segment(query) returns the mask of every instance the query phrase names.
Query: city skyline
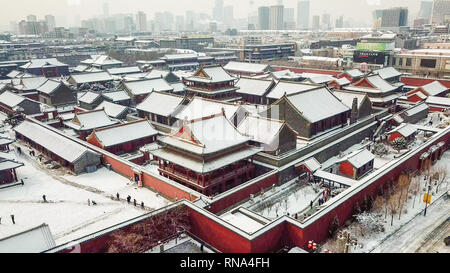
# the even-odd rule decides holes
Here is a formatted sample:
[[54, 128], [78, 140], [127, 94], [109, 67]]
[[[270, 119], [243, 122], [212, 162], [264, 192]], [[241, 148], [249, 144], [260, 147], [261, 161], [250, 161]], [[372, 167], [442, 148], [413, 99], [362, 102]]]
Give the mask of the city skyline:
[[[12, 14], [6, 14], [0, 18], [0, 26], [4, 27], [9, 25], [11, 21], [19, 22], [31, 14], [36, 15], [39, 20], [43, 20], [47, 14], [55, 16], [57, 26], [69, 27], [74, 25], [79, 19], [83, 20], [104, 15], [104, 3], [108, 4], [108, 12], [110, 16], [116, 14], [131, 14], [136, 15], [139, 10], [146, 13], [148, 20], [152, 20], [157, 12], [170, 12], [175, 16], [180, 15], [184, 16], [187, 11], [194, 10], [198, 13], [203, 13], [213, 17], [213, 10], [215, 6], [215, 0], [200, 0], [203, 4], [193, 6], [192, 3], [183, 1], [173, 5], [174, 0], [168, 0], [158, 4], [161, 8], [157, 10], [152, 8], [155, 1], [130, 0], [125, 4], [117, 0], [97, 0], [93, 1], [79, 0], [69, 0], [65, 1], [53, 0], [43, 0], [43, 5], [30, 0], [19, 0], [20, 4], [23, 8]], [[409, 12], [413, 17], [419, 13], [421, 1], [401, 0], [392, 1], [382, 0], [343, 0], [338, 2], [329, 0], [311, 0], [310, 9], [310, 16], [319, 15], [334, 12], [331, 14], [338, 17], [342, 15], [346, 18], [352, 18], [353, 21], [371, 25], [371, 12], [381, 7], [386, 7], [409, 6]], [[240, 7], [234, 9], [234, 18], [248, 18], [249, 14], [257, 12], [259, 6], [267, 6], [276, 5], [279, 1], [271, 0], [254, 1], [252, 6], [250, 1], [224, 0], [224, 6]], [[284, 0], [283, 5], [287, 8], [295, 8], [296, 19], [297, 17], [297, 0]], [[12, 8], [13, 3], [4, 3], [5, 9]], [[347, 2], [352, 4], [350, 6], [345, 4]], [[71, 13], [67, 13], [70, 8]]]

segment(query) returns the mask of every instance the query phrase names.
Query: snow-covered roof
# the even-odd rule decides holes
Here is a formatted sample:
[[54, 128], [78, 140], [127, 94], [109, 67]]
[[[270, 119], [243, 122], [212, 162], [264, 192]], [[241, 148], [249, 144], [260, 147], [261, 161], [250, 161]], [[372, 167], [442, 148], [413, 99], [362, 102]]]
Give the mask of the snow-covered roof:
[[427, 92], [429, 96], [436, 96], [448, 90], [448, 88], [443, 85], [438, 81], [434, 81], [430, 83], [421, 87], [421, 89], [422, 89]]
[[46, 67], [59, 66], [66, 66], [68, 65], [61, 62], [60, 62], [55, 58], [47, 58], [45, 59], [35, 59], [29, 60], [31, 61], [26, 64], [21, 66], [22, 69], [30, 69]]
[[268, 93], [266, 97], [268, 98], [275, 99], [280, 99], [285, 94], [289, 95], [290, 94], [296, 93], [302, 91], [316, 89], [320, 86], [319, 85], [303, 83], [299, 83], [289, 82], [279, 81], [272, 90]]
[[364, 100], [367, 96], [367, 95], [362, 93], [356, 92], [352, 92], [337, 90], [336, 89], [333, 93], [338, 99], [348, 107], [351, 109], [353, 105], [353, 101], [355, 97], [358, 101], [358, 109], [360, 108]]
[[342, 78], [332, 80], [334, 81], [340, 85], [341, 86], [347, 85], [351, 83], [349, 79], [348, 81], [348, 79], [344, 77]]
[[139, 120], [141, 121], [132, 122], [118, 125], [102, 129], [96, 130], [88, 137], [88, 140], [95, 135], [97, 139], [101, 142], [104, 147], [110, 147], [116, 145], [154, 136], [156, 136], [158, 133], [149, 122], [148, 120]]
[[113, 81], [113, 77], [108, 73], [103, 71], [101, 72], [78, 74], [71, 75], [71, 77], [75, 82], [76, 84], [91, 83], [100, 82], [104, 82]]
[[106, 55], [91, 55], [91, 59], [88, 59], [81, 62], [81, 63], [85, 64], [89, 64], [95, 66], [114, 65], [120, 65], [124, 63], [120, 61], [110, 57]]
[[197, 59], [198, 57], [199, 56], [195, 53], [187, 53], [185, 54], [168, 54], [161, 58], [162, 60], [166, 60], [170, 61], [186, 59]]
[[364, 76], [364, 73], [362, 72], [358, 69], [350, 69], [352, 70], [348, 70], [344, 72], [347, 73], [350, 77], [355, 78], [360, 78]]
[[48, 225], [47, 224], [43, 224], [39, 226], [19, 233], [18, 233], [8, 237], [0, 239], [0, 253], [41, 253], [50, 249], [57, 247], [55, 241]]
[[107, 101], [103, 101], [102, 103], [98, 105], [95, 109], [97, 110], [101, 109], [105, 109], [104, 110], [108, 116], [113, 118], [117, 118], [124, 113], [128, 111], [128, 107], [113, 103]]
[[284, 121], [269, 119], [257, 116], [253, 116], [249, 115], [241, 122], [237, 128], [239, 132], [249, 137], [254, 141], [265, 144], [271, 144], [278, 139], [277, 137], [282, 128], [286, 125]]
[[97, 100], [101, 97], [101, 94], [99, 93], [88, 91], [78, 99], [79, 101], [87, 104], [91, 104]]
[[388, 92], [396, 89], [398, 88], [385, 81], [384, 79], [378, 75], [367, 76], [366, 78], [371, 84], [377, 88], [382, 92]]
[[75, 73], [76, 72], [102, 72], [102, 70], [98, 68], [92, 67], [91, 67], [88, 65], [83, 65], [81, 64], [74, 68]]
[[118, 75], [127, 74], [140, 73], [141, 71], [139, 67], [137, 66], [130, 66], [132, 67], [127, 67], [113, 68], [107, 69], [107, 72], [112, 75]]
[[14, 89], [25, 91], [30, 90], [35, 90], [47, 81], [48, 79], [44, 77], [29, 77], [25, 78], [21, 78], [15, 79], [3, 80], [0, 82], [11, 85]]
[[180, 129], [175, 133], [170, 136], [159, 139], [164, 143], [199, 155], [215, 153], [230, 148], [247, 143], [250, 139], [237, 131], [237, 130], [225, 116], [221, 113], [208, 117], [187, 121], [185, 121]]
[[238, 79], [234, 77], [233, 77], [225, 70], [220, 66], [211, 66], [209, 67], [203, 67], [198, 70], [194, 75], [188, 78], [187, 79], [187, 80], [196, 81], [200, 81], [210, 83], [221, 82], [232, 81]]
[[393, 117], [394, 121], [398, 123], [399, 124], [403, 123], [404, 121], [404, 119], [398, 114], [394, 114]]
[[159, 150], [156, 144], [155, 147], [150, 149], [150, 153], [159, 158], [161, 158], [173, 163], [184, 167], [197, 173], [209, 173], [244, 159], [249, 158], [262, 150], [259, 148], [255, 148], [249, 147], [246, 149], [239, 150], [235, 152], [226, 154], [208, 161], [204, 161], [185, 156], [184, 154], [178, 153], [172, 150], [161, 148]]
[[287, 100], [299, 111], [304, 118], [313, 123], [341, 114], [350, 110], [351, 109], [337, 99], [327, 88], [317, 88], [319, 89], [305, 91], [294, 94], [287, 96]]
[[373, 71], [373, 73], [378, 74], [383, 80], [389, 79], [403, 75], [402, 74], [402, 73], [398, 71], [393, 67], [387, 67], [383, 68]]
[[28, 98], [21, 96], [9, 91], [6, 91], [1, 94], [0, 95], [0, 103], [1, 103], [12, 108], [16, 107], [18, 105]]
[[255, 74], [263, 73], [267, 70], [269, 66], [265, 64], [260, 64], [241, 62], [232, 62], [234, 61], [230, 62], [225, 66], [224, 67], [225, 70], [232, 72], [242, 72], [246, 73]]
[[259, 96], [263, 96], [269, 89], [273, 84], [273, 81], [269, 80], [264, 80], [245, 78], [240, 78], [238, 82], [236, 83], [236, 87], [239, 87], [239, 90], [236, 91], [237, 93], [253, 95]]
[[130, 97], [127, 92], [123, 91], [117, 91], [113, 92], [101, 93], [103, 94], [101, 95], [108, 99], [114, 102], [118, 102], [128, 100], [130, 99]]
[[170, 83], [169, 85], [174, 89], [173, 92], [176, 93], [184, 92], [186, 87], [183, 82], [179, 82], [177, 83]]
[[171, 87], [165, 79], [159, 78], [155, 78], [157, 79], [152, 79], [135, 81], [125, 82], [123, 83], [126, 88], [134, 95], [143, 95], [151, 93], [153, 91], [162, 91], [160, 92], [166, 91], [170, 92], [173, 91], [173, 87]]
[[220, 113], [222, 108], [224, 109], [226, 117], [229, 119], [232, 118], [238, 109], [238, 105], [212, 100], [206, 99], [199, 97], [194, 97], [186, 107], [184, 107], [182, 111], [178, 113], [175, 117], [180, 120], [188, 119], [186, 120], [191, 120], [205, 117], [213, 115]]
[[343, 159], [339, 162], [347, 161], [353, 166], [356, 168], [360, 168], [376, 158], [375, 157], [370, 151], [365, 148], [358, 151], [356, 151], [348, 155]]
[[76, 113], [74, 119], [70, 122], [64, 123], [68, 126], [74, 129], [79, 130], [88, 130], [105, 127], [117, 124], [118, 122], [110, 119], [106, 113], [106, 112], [101, 109], [100, 110], [96, 110], [85, 112]]
[[169, 71], [154, 69], [149, 72], [146, 73], [145, 78], [149, 79], [160, 78], [166, 78], [171, 72]]
[[149, 113], [151, 113], [162, 116], [167, 117], [171, 116], [178, 107], [184, 101], [184, 97], [169, 94], [165, 93], [156, 92], [152, 92], [143, 102], [137, 105], [136, 109]]
[[339, 175], [335, 174], [325, 171], [321, 170], [317, 170], [314, 174], [314, 176], [338, 183], [345, 186], [350, 187], [357, 183], [359, 181], [352, 179]]
[[404, 114], [408, 116], [412, 116], [421, 112], [426, 111], [428, 112], [429, 108], [429, 106], [425, 103], [421, 103], [416, 105], [415, 105], [408, 109], [404, 111]]
[[288, 70], [283, 70], [272, 72], [270, 74], [272, 77], [278, 80], [297, 80], [301, 78], [302, 77], [301, 74], [298, 74], [287, 69]]
[[333, 76], [325, 74], [307, 73], [302, 73], [301, 76], [302, 78], [306, 78], [307, 79], [311, 82], [313, 83], [320, 84], [327, 83], [331, 81], [336, 80]]
[[59, 88], [63, 83], [60, 81], [55, 80], [51, 79], [48, 79], [44, 84], [37, 88], [37, 91], [44, 93], [48, 95], [49, 95]]
[[313, 173], [322, 168], [322, 165], [313, 157], [304, 161], [299, 164], [296, 165], [296, 167], [300, 167], [298, 166], [304, 165], [309, 171]]
[[429, 105], [436, 105], [450, 107], [450, 98], [439, 97], [433, 96], [431, 96], [427, 98], [426, 103]]
[[69, 162], [74, 163], [86, 153], [90, 153], [97, 154], [87, 149], [85, 146], [84, 146], [77, 143], [67, 138], [30, 121], [24, 121], [13, 129], [13, 130], [22, 135], [60, 157]]
[[387, 133], [390, 134], [397, 132], [406, 138], [416, 133], [417, 132], [417, 128], [411, 124], [405, 123], [403, 123], [398, 127]]

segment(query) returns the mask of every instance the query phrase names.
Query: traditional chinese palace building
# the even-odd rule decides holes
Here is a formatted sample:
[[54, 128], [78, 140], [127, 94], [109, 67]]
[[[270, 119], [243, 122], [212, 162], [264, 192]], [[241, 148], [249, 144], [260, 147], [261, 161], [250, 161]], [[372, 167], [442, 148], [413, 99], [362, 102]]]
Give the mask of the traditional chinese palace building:
[[202, 67], [198, 70], [191, 76], [184, 79], [185, 89], [189, 96], [193, 96], [195, 95], [207, 98], [221, 100], [232, 100], [236, 98], [236, 91], [239, 88], [234, 85], [238, 78], [232, 76], [227, 72], [220, 66], [210, 66], [206, 67]]
[[255, 168], [252, 157], [262, 150], [249, 145], [250, 139], [238, 132], [223, 113], [188, 121], [184, 121], [182, 126], [173, 134], [165, 137], [158, 138], [157, 147], [148, 150], [159, 163], [158, 170], [160, 174], [206, 195], [211, 195], [224, 192], [255, 177]]

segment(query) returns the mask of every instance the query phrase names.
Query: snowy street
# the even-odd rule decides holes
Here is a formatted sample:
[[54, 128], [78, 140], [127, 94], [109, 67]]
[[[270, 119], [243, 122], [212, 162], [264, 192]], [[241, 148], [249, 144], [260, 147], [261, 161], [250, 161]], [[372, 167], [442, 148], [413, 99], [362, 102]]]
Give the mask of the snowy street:
[[416, 216], [413, 220], [402, 227], [388, 238], [372, 251], [374, 253], [400, 253], [431, 252], [450, 253], [450, 247], [446, 247], [443, 241], [445, 237], [450, 236], [450, 201], [442, 198], [427, 209], [427, 216], [420, 215]]

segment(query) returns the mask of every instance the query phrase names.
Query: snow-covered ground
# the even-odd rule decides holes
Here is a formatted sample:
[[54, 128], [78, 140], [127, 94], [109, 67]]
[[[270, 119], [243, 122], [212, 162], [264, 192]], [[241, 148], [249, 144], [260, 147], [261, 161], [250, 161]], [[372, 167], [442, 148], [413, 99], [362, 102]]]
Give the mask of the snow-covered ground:
[[[446, 180], [439, 187], [439, 191], [436, 193], [437, 187], [433, 186], [431, 193], [433, 196], [433, 204], [428, 208], [426, 217], [422, 216], [425, 205], [423, 201], [423, 197], [426, 187], [423, 177], [419, 178], [420, 183], [419, 192], [415, 197], [411, 192], [403, 207], [400, 221], [398, 214], [394, 216], [393, 224], [391, 227], [391, 215], [388, 213], [386, 218], [384, 212], [380, 213], [385, 232], [369, 232], [362, 235], [357, 223], [353, 223], [345, 229], [350, 231], [352, 237], [357, 238], [358, 246], [350, 248], [350, 252], [356, 253], [375, 252], [412, 252], [419, 251], [422, 244], [427, 243], [427, 240], [433, 240], [433, 236], [429, 236], [434, 230], [441, 226], [443, 222], [448, 221], [450, 214], [450, 201], [443, 197], [439, 199], [437, 198], [450, 190], [450, 151], [447, 151], [437, 163], [433, 167], [435, 170], [439, 168], [446, 168], [448, 174]], [[330, 240], [323, 245], [322, 249], [331, 249], [336, 248], [335, 241]], [[439, 252], [450, 252], [450, 249], [440, 245]], [[446, 226], [444, 231], [449, 235], [449, 226]]]
[[[275, 219], [280, 216], [288, 214], [293, 215], [300, 212], [309, 206], [311, 201], [315, 199], [318, 195], [310, 185], [300, 185], [297, 178], [281, 186], [266, 191], [262, 197], [260, 194], [254, 196], [253, 202], [249, 201], [241, 205], [241, 206], [269, 219]], [[225, 215], [221, 218], [228, 219]], [[230, 219], [233, 219], [230, 215]], [[230, 212], [226, 213], [230, 214]]]
[[[3, 155], [26, 164], [17, 170], [18, 178], [24, 180], [24, 186], [20, 185], [0, 190], [0, 215], [1, 219], [0, 232], [0, 238], [18, 233], [45, 223], [49, 225], [57, 244], [62, 244], [141, 215], [170, 204], [170, 201], [145, 188], [138, 188], [136, 184], [132, 184], [129, 179], [105, 168], [101, 168], [94, 173], [75, 176], [68, 174], [64, 169], [52, 170], [46, 169], [40, 165], [36, 159], [28, 156], [27, 149], [22, 145], [23, 154], [19, 155], [14, 151]], [[129, 195], [139, 203], [143, 201], [146, 208], [142, 210], [139, 206], [135, 207], [122, 200]], [[116, 193], [120, 193], [121, 201], [114, 200], [110, 197], [115, 197]], [[88, 199], [99, 204], [95, 206], [88, 206]], [[16, 225], [12, 223], [10, 215], [15, 215]], [[48, 202], [44, 203], [42, 197], [45, 193]]]

